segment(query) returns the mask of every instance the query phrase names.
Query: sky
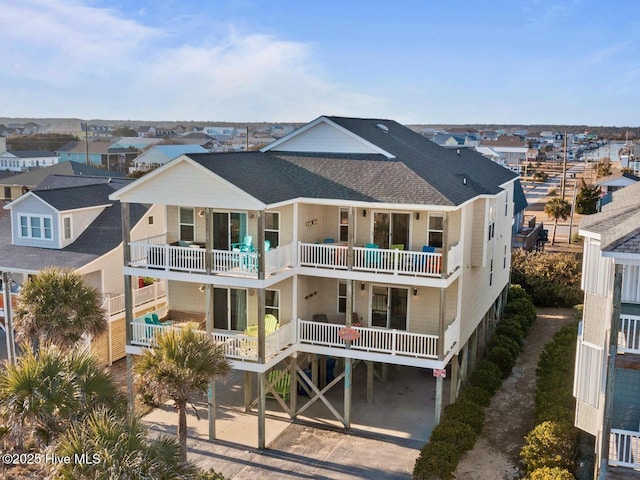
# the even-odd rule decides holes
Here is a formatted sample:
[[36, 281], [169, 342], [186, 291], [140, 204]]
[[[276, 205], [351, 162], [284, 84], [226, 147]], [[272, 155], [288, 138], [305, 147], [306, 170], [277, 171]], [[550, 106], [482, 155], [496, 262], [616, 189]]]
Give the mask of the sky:
[[0, 117], [178, 121], [307, 122], [324, 115], [393, 119], [405, 124], [540, 124], [640, 126], [640, 3], [635, 0], [445, 0], [281, 0], [274, 2], [254, 0], [0, 0], [0, 41], [4, 66], [0, 75]]

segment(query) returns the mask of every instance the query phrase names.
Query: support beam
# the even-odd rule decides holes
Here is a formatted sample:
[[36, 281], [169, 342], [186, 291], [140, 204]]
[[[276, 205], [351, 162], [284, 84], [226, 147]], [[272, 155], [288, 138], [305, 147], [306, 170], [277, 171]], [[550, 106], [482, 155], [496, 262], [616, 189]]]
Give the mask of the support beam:
[[244, 406], [247, 413], [251, 411], [252, 397], [252, 372], [248, 371], [244, 371]]
[[368, 404], [373, 403], [373, 394], [374, 372], [374, 363], [370, 361], [366, 361], [367, 369], [367, 395], [366, 400]]
[[266, 449], [266, 427], [265, 429], [266, 421], [265, 417], [266, 407], [265, 380], [265, 375], [262, 371], [257, 374], [258, 378], [258, 449]]
[[440, 377], [436, 377], [436, 394], [435, 401], [434, 422], [434, 426], [439, 424], [442, 412], [443, 392], [444, 378]]
[[[125, 337], [127, 346], [131, 345], [132, 337], [133, 303], [132, 280], [130, 275], [124, 274], [124, 296], [125, 318]], [[130, 207], [128, 202], [121, 202], [122, 243], [123, 251], [123, 263], [124, 267], [129, 267], [131, 258], [130, 249], [130, 234], [131, 230]], [[135, 411], [135, 397], [133, 384], [132, 365], [132, 358], [131, 354], [126, 354], [127, 374], [127, 385], [128, 411], [132, 416]]]
[[451, 362], [451, 368], [450, 391], [450, 399], [449, 403], [453, 403], [456, 401], [458, 393], [459, 375], [459, 359], [457, 354], [452, 357]]
[[10, 282], [8, 272], [4, 271], [2, 273], [4, 304], [5, 331], [7, 347], [7, 354], [9, 363], [15, 365], [16, 363], [15, 335], [13, 325], [13, 316], [11, 300]]

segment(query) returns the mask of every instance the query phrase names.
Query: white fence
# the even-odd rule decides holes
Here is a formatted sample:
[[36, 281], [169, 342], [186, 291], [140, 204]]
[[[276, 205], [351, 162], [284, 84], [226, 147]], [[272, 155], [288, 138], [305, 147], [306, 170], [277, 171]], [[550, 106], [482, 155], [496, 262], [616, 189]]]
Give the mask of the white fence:
[[621, 466], [635, 468], [640, 468], [640, 432], [636, 432], [617, 429], [611, 429], [609, 455], [609, 464], [613, 466]]

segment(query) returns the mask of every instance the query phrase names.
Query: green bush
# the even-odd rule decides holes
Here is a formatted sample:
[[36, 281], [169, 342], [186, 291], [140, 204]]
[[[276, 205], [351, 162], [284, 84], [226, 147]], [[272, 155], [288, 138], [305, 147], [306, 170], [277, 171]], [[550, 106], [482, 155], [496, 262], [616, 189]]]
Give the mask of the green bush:
[[521, 345], [515, 340], [503, 334], [494, 334], [488, 345], [488, 349], [490, 350], [498, 346], [507, 348], [515, 358], [520, 354], [521, 350]]
[[495, 328], [494, 334], [507, 336], [517, 342], [521, 346], [523, 345], [524, 337], [524, 331], [517, 322], [509, 321], [507, 319], [503, 319]]
[[454, 445], [460, 454], [472, 449], [476, 440], [477, 434], [471, 426], [466, 423], [450, 418], [445, 418], [433, 429], [430, 439], [431, 442], [443, 441]]
[[568, 470], [556, 467], [555, 468], [543, 467], [537, 469], [533, 471], [528, 475], [527, 480], [576, 480], [576, 477]]
[[532, 301], [532, 298], [521, 285], [517, 284], [510, 284], [508, 292], [508, 299], [507, 306], [511, 302], [523, 298]]
[[485, 359], [480, 361], [475, 369], [469, 378], [469, 383], [470, 385], [482, 388], [488, 392], [492, 396], [493, 396], [502, 383], [500, 368], [491, 361]]
[[443, 419], [459, 421], [468, 425], [478, 434], [482, 431], [484, 420], [484, 407], [472, 402], [463, 402], [459, 401], [445, 407], [443, 414]]
[[520, 249], [512, 251], [512, 282], [521, 285], [531, 296], [535, 305], [542, 306], [555, 306], [570, 307], [581, 302], [583, 297], [580, 284], [581, 270], [580, 256], [572, 253], [560, 253], [528, 252]]
[[567, 469], [573, 465], [573, 460], [577, 445], [577, 430], [571, 425], [565, 422], [560, 423], [548, 421], [537, 425], [525, 438], [525, 444], [520, 452], [520, 456], [526, 467], [527, 473], [531, 473], [535, 470], [543, 467]]
[[519, 298], [508, 301], [504, 310], [505, 317], [520, 316], [526, 320], [527, 330], [535, 321], [537, 317], [537, 312], [535, 306], [531, 300], [524, 298]]
[[510, 314], [504, 318], [503, 318], [502, 322], [507, 323], [512, 323], [518, 326], [522, 331], [525, 338], [530, 330], [530, 329], [533, 324], [530, 317], [527, 317], [526, 314]]
[[208, 470], [205, 470], [207, 471], [201, 470], [197, 475], [197, 479], [200, 480], [226, 480], [225, 478], [222, 474], [215, 472], [212, 468]]
[[413, 480], [449, 480], [454, 478], [454, 474], [459, 458], [459, 454], [455, 446], [448, 442], [438, 441], [426, 443], [422, 448], [414, 466], [413, 475]]
[[515, 358], [511, 352], [507, 347], [501, 346], [496, 346], [489, 350], [487, 354], [487, 359], [497, 365], [500, 369], [502, 378], [504, 379], [508, 378], [515, 364]]
[[458, 398], [458, 402], [471, 402], [484, 407], [488, 407], [491, 401], [491, 397], [490, 393], [486, 390], [482, 388], [468, 384], [462, 388], [462, 389]]

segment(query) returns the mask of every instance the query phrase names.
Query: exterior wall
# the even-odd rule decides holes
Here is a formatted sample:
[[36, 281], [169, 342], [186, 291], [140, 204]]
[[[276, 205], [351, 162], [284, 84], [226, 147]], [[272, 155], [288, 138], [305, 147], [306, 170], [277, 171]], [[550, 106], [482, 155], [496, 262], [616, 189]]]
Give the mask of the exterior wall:
[[[24, 199], [17, 205], [11, 208], [12, 223], [13, 231], [13, 245], [52, 248], [59, 248], [59, 233], [57, 212], [48, 205], [38, 199], [32, 196]], [[40, 239], [22, 238], [19, 236], [20, 230], [19, 216], [24, 214], [31, 215], [36, 215], [51, 216], [52, 239]]]
[[475, 234], [465, 238], [465, 240], [471, 248], [469, 257], [465, 255], [465, 259], [469, 258], [470, 262], [471, 266], [476, 267], [484, 266], [485, 260], [486, 245], [485, 240], [487, 238], [486, 231], [486, 220], [488, 211], [485, 199], [476, 199], [472, 204], [471, 208], [465, 207], [467, 217], [472, 223], [468, 226], [467, 231], [471, 230]]
[[[130, 235], [132, 240], [138, 240], [147, 237], [155, 236], [165, 233], [167, 228], [164, 205], [152, 205], [135, 226], [131, 229]], [[151, 225], [149, 217], [153, 217], [153, 222]], [[176, 216], [175, 228], [177, 229], [177, 218]]]
[[378, 151], [362, 142], [357, 140], [350, 135], [340, 131], [333, 126], [321, 122], [302, 133], [273, 148], [273, 151], [312, 152], [343, 153], [379, 153]]

